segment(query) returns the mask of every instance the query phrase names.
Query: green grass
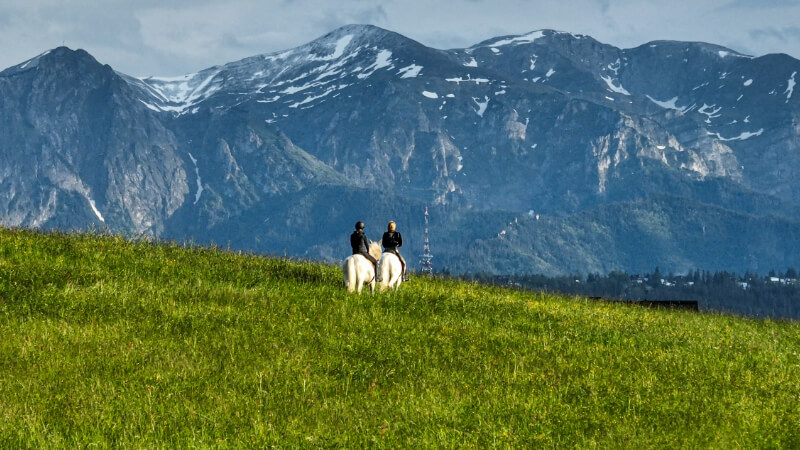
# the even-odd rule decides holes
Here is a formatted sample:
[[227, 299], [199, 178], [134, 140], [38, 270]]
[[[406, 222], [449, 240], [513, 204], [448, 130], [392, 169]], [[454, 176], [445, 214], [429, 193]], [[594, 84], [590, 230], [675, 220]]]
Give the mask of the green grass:
[[397, 293], [349, 295], [343, 289], [339, 268], [208, 249], [130, 241], [114, 236], [68, 235], [0, 230], [0, 448], [149, 447], [427, 447], [800, 448], [800, 324], [709, 314], [651, 309], [415, 277]]

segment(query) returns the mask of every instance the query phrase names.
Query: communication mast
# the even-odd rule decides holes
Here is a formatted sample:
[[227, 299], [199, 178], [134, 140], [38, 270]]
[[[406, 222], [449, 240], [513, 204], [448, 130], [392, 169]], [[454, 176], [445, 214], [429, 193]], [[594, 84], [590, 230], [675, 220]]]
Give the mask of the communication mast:
[[421, 256], [420, 264], [422, 267], [421, 271], [424, 274], [432, 275], [433, 271], [433, 266], [431, 260], [433, 256], [430, 251], [429, 241], [428, 224], [428, 208], [426, 205], [425, 210], [425, 217], [424, 240], [423, 253]]

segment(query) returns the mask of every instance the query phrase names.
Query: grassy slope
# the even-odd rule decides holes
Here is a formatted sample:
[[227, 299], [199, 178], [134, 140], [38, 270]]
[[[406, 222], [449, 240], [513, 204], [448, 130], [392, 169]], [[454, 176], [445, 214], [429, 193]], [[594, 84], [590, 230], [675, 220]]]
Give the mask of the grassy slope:
[[271, 443], [306, 446], [500, 446], [659, 447], [800, 447], [800, 324], [751, 320], [728, 316], [657, 310], [484, 287], [465, 283], [415, 278], [396, 294], [347, 296], [337, 268], [204, 249], [130, 242], [116, 237], [46, 235], [0, 229], [0, 447], [83, 446], [251, 446]]

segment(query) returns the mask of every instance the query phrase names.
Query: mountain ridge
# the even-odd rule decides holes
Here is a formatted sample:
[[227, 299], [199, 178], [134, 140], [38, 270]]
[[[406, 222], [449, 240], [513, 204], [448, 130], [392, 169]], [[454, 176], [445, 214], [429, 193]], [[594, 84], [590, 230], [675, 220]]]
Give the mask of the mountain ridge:
[[[74, 228], [105, 226], [118, 231], [200, 241], [235, 242], [244, 249], [272, 252], [290, 248], [293, 255], [330, 260], [347, 255], [345, 233], [357, 219], [378, 223], [400, 216], [414, 254], [421, 249], [422, 215], [407, 214], [430, 204], [439, 221], [443, 268], [461, 267], [471, 242], [485, 241], [500, 233], [508, 217], [531, 216], [569, 222], [603, 206], [650, 201], [657, 216], [660, 195], [685, 198], [685, 211], [672, 207], [672, 214], [695, 213], [697, 204], [717, 205], [731, 212], [725, 220], [752, 213], [768, 224], [774, 215], [793, 228], [800, 208], [800, 181], [793, 175], [800, 166], [800, 109], [792, 87], [800, 61], [779, 54], [751, 58], [713, 44], [658, 41], [623, 50], [585, 36], [549, 30], [493, 38], [465, 49], [437, 50], [375, 26], [344, 26], [298, 48], [250, 57], [179, 77], [135, 78], [112, 70], [83, 51], [58, 48], [0, 72], [0, 122], [1, 176], [0, 221], [7, 226]], [[653, 254], [653, 263], [667, 270], [722, 269], [712, 247], [689, 258]], [[621, 234], [599, 250], [601, 263], [587, 262], [586, 271], [614, 268], [631, 271], [630, 258], [615, 251]], [[731, 269], [798, 263], [790, 253], [772, 253], [749, 259], [729, 254]], [[519, 266], [554, 274], [568, 269], [532, 256]], [[306, 205], [323, 205], [335, 234], [301, 209]], [[642, 245], [657, 241], [657, 228], [638, 235]], [[486, 261], [503, 260], [509, 252], [496, 245]], [[550, 254], [570, 254], [562, 238]], [[787, 236], [773, 229], [765, 239], [778, 242]], [[460, 242], [446, 238], [449, 233], [464, 233]], [[299, 225], [300, 216], [313, 225]]]

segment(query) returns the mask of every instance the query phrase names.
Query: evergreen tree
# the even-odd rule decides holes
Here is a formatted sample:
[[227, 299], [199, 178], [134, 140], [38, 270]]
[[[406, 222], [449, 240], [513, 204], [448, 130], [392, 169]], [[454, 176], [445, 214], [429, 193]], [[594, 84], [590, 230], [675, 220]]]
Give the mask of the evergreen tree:
[[650, 285], [655, 288], [659, 287], [661, 284], [662, 274], [660, 271], [659, 267], [656, 267], [654, 271], [650, 277]]

